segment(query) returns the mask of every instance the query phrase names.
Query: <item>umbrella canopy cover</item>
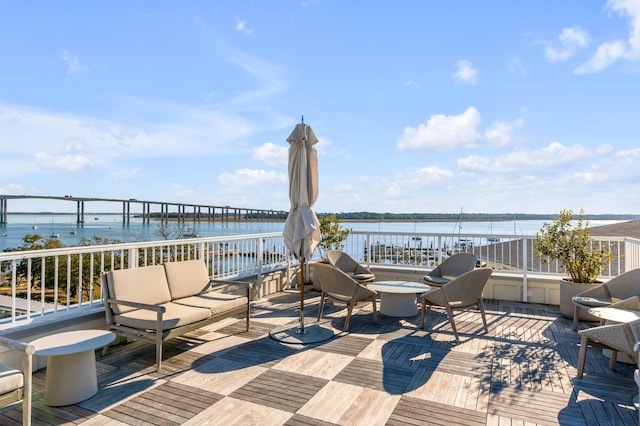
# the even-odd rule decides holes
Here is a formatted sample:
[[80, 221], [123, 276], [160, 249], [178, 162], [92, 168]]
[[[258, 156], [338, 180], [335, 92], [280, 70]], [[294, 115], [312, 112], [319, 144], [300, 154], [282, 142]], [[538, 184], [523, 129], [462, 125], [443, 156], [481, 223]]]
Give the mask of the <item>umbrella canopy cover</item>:
[[287, 140], [290, 144], [288, 169], [289, 173], [289, 194], [291, 206], [283, 231], [285, 244], [297, 259], [310, 259], [321, 240], [320, 225], [316, 215], [313, 210], [313, 206], [318, 196], [318, 166], [317, 153], [314, 146], [318, 141], [311, 128], [303, 123], [299, 123], [295, 128]]

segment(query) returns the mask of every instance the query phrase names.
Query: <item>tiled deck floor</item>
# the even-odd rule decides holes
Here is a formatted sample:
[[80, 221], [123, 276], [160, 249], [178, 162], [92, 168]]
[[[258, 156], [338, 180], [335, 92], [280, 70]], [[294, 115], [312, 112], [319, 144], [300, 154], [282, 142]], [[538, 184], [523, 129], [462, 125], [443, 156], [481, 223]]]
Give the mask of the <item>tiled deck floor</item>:
[[[589, 348], [584, 380], [575, 379], [580, 340], [568, 321], [551, 307], [510, 302], [487, 302], [487, 314], [491, 333], [483, 334], [478, 312], [458, 312], [457, 323], [462, 332], [460, 344], [455, 344], [444, 310], [433, 310], [424, 331], [418, 328], [419, 316], [400, 320], [380, 315], [378, 324], [373, 323], [370, 304], [364, 306], [353, 316], [350, 333], [340, 333], [346, 311], [342, 306], [327, 305], [327, 325], [339, 330], [333, 339], [315, 345], [295, 346], [275, 342], [268, 334], [274, 327], [298, 320], [299, 295], [285, 293], [255, 302], [250, 332], [243, 332], [242, 320], [231, 319], [194, 332], [185, 338], [171, 340], [166, 346], [162, 373], [154, 372], [154, 346], [135, 342], [114, 346], [104, 358], [98, 350], [99, 394], [74, 406], [50, 408], [41, 403], [45, 371], [35, 374], [34, 424], [133, 425], [207, 425], [367, 425], [485, 424], [508, 425], [541, 424], [638, 424], [638, 417], [631, 400], [639, 391], [633, 380], [633, 365], [619, 363], [616, 371], [609, 370], [608, 361], [598, 349]], [[317, 312], [318, 292], [307, 293], [306, 316], [311, 321]], [[19, 410], [4, 412], [0, 424], [5, 425], [20, 419]]]

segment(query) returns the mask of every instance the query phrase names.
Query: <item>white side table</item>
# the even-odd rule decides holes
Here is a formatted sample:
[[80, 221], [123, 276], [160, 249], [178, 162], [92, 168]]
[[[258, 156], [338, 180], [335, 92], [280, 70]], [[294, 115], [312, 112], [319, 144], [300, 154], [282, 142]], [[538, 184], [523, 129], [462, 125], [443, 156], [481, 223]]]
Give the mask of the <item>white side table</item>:
[[431, 290], [430, 286], [418, 282], [400, 281], [377, 281], [367, 285], [367, 287], [381, 293], [380, 309], [380, 313], [388, 316], [399, 317], [411, 317], [418, 314], [418, 310], [416, 300], [416, 294], [425, 292]]
[[62, 406], [75, 404], [91, 397], [98, 392], [95, 356], [95, 349], [106, 345], [115, 339], [115, 334], [109, 331], [99, 330], [79, 330], [59, 333], [37, 339], [31, 342], [36, 348], [34, 355], [41, 356], [48, 356], [47, 368], [45, 382], [44, 403], [50, 406]]

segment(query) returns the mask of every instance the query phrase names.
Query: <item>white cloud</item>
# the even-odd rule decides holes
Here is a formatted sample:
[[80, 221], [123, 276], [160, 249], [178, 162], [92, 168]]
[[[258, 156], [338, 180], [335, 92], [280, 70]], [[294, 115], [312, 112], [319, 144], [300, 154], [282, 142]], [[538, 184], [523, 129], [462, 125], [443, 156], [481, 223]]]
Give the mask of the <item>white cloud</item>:
[[560, 46], [548, 46], [545, 50], [545, 56], [549, 62], [557, 62], [564, 61], [574, 56], [578, 50], [587, 46], [590, 38], [588, 32], [578, 27], [564, 28], [558, 37]]
[[407, 80], [403, 83], [404, 87], [420, 88], [422, 87], [421, 83], [418, 82], [413, 80]]
[[0, 187], [0, 193], [7, 195], [14, 194], [12, 195], [23, 194], [25, 193], [23, 185], [15, 184], [6, 184], [1, 186]]
[[508, 145], [511, 141], [512, 137], [513, 127], [511, 123], [505, 122], [496, 122], [489, 128], [485, 130], [484, 137], [491, 145], [504, 146]]
[[76, 57], [68, 51], [64, 50], [60, 58], [67, 64], [67, 75], [71, 75], [76, 73], [88, 71], [88, 68], [81, 64], [80, 63], [77, 57]]
[[288, 148], [283, 145], [277, 145], [269, 142], [253, 149], [253, 159], [263, 162], [272, 167], [286, 167], [288, 163]]
[[331, 140], [327, 138], [321, 136], [317, 136], [318, 138], [318, 143], [313, 147], [315, 147], [318, 154], [318, 156], [325, 156], [329, 154], [327, 153], [333, 152], [332, 146], [333, 144]]
[[251, 35], [253, 31], [252, 29], [248, 28], [246, 22], [244, 21], [237, 21], [236, 26], [235, 24], [235, 29], [247, 35]]
[[625, 46], [623, 41], [616, 41], [614, 42], [606, 42], [599, 45], [595, 54], [591, 60], [575, 69], [574, 72], [577, 74], [584, 74], [598, 72], [608, 67], [625, 55]]
[[532, 151], [520, 150], [516, 150], [491, 159], [479, 156], [471, 156], [458, 159], [458, 165], [460, 169], [473, 172], [484, 172], [499, 171], [500, 173], [525, 172], [538, 172], [552, 170], [565, 165], [579, 165], [584, 160], [593, 159], [592, 151], [581, 145], [566, 146], [558, 142], [553, 142], [541, 149]]
[[182, 184], [176, 183], [172, 183], [168, 189], [169, 194], [173, 197], [180, 199], [193, 199], [198, 193], [196, 189], [183, 186]]
[[515, 56], [513, 56], [508, 59], [507, 66], [509, 73], [522, 76], [526, 75], [526, 71], [524, 65], [519, 57]]
[[468, 60], [460, 60], [457, 64], [457, 69], [454, 75], [456, 81], [460, 84], [465, 84], [474, 85], [477, 83], [477, 79], [478, 71], [474, 68], [472, 63]]
[[411, 127], [405, 127], [403, 135], [398, 141], [397, 145], [399, 149], [435, 148], [441, 150], [475, 146], [479, 136], [477, 129], [481, 122], [481, 115], [475, 107], [469, 107], [464, 113], [457, 115], [449, 115], [437, 114], [430, 117], [426, 124], [420, 124], [417, 128]]
[[83, 170], [87, 170], [93, 167], [94, 163], [84, 155], [78, 155], [68, 154], [58, 155], [42, 152], [35, 153], [35, 162], [41, 167], [47, 169], [54, 169], [72, 172]]
[[249, 168], [237, 169], [234, 173], [225, 172], [218, 175], [218, 183], [227, 188], [235, 192], [244, 190], [244, 188], [254, 186], [269, 186], [272, 184], [288, 184], [288, 179], [284, 174], [273, 171], [249, 169]]
[[449, 115], [437, 114], [430, 117], [426, 124], [421, 124], [417, 127], [405, 127], [403, 135], [397, 142], [398, 149], [409, 149], [432, 148], [440, 150], [452, 150], [462, 148], [477, 148], [483, 143], [492, 146], [506, 146], [511, 143], [514, 129], [524, 126], [524, 118], [519, 118], [512, 121], [496, 121], [482, 133], [479, 129], [482, 119], [478, 110], [472, 106], [463, 113], [458, 115]]
[[605, 41], [599, 45], [594, 55], [591, 59], [574, 70], [575, 74], [582, 74], [598, 72], [610, 66], [620, 60], [624, 60], [635, 61], [640, 59], [640, 1], [636, 0], [609, 0], [606, 7], [613, 12], [629, 19], [629, 35], [626, 41], [620, 39]]

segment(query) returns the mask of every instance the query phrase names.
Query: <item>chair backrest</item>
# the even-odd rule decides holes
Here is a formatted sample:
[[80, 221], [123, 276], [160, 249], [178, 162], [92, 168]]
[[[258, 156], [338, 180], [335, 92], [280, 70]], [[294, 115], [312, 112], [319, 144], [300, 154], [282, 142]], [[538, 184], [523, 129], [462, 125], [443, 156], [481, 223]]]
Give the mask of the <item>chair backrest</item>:
[[437, 276], [451, 276], [456, 277], [472, 270], [475, 266], [477, 262], [477, 257], [471, 253], [458, 253], [448, 258], [436, 268], [438, 271]]
[[349, 276], [332, 265], [320, 263], [314, 263], [314, 280], [319, 282], [323, 292], [332, 295], [336, 295], [349, 298], [353, 297], [357, 300], [373, 295], [375, 292], [358, 283]]
[[478, 268], [462, 274], [443, 286], [442, 290], [446, 295], [448, 302], [458, 302], [460, 306], [468, 306], [476, 303], [478, 299], [482, 297], [483, 291], [493, 270], [490, 268]]
[[359, 264], [352, 258], [347, 254], [339, 250], [327, 250], [327, 258], [330, 264], [336, 268], [344, 272], [349, 272], [354, 273], [358, 268]]
[[640, 294], [640, 269], [633, 269], [613, 278], [604, 284], [608, 290], [612, 298], [623, 300]]

